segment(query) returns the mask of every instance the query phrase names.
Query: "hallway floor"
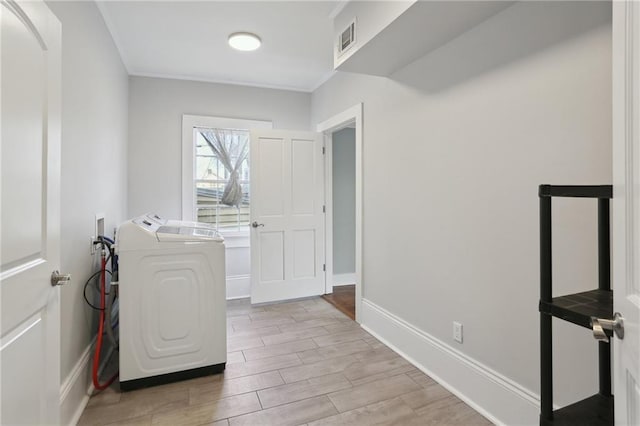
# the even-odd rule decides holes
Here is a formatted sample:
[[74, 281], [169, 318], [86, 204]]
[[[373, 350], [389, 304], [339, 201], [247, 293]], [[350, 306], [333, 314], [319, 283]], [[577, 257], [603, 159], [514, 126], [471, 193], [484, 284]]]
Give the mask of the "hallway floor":
[[347, 424], [356, 425], [490, 425], [490, 422], [369, 334], [327, 302], [319, 297], [297, 301], [252, 307], [246, 300], [228, 302], [228, 363], [224, 373], [120, 394], [117, 384], [91, 398], [80, 420], [79, 425], [152, 425], [318, 425]]
[[351, 319], [355, 321], [355, 285], [342, 285], [333, 287], [333, 293], [323, 295], [322, 298], [334, 306], [340, 311]]

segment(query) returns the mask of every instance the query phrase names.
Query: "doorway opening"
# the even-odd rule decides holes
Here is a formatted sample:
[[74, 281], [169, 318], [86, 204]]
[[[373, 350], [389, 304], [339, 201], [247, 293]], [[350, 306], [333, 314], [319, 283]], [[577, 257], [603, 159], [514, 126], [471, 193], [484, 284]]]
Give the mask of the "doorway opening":
[[351, 123], [348, 127], [332, 132], [331, 137], [332, 142], [331, 157], [332, 202], [333, 244], [333, 275], [327, 278], [333, 286], [333, 293], [324, 295], [325, 299], [350, 318], [355, 320], [355, 123]]
[[319, 124], [317, 130], [323, 133], [325, 148], [325, 202], [326, 206], [325, 223], [325, 255], [326, 263], [325, 286], [325, 299], [354, 320], [360, 322], [361, 303], [363, 286], [362, 273], [362, 227], [363, 219], [362, 194], [362, 104], [359, 104]]

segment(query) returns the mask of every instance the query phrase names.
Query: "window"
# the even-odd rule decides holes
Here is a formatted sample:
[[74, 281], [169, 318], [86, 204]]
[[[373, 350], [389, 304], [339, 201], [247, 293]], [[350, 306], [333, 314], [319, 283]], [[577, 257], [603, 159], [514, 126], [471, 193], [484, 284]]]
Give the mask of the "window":
[[197, 221], [215, 224], [219, 230], [227, 230], [240, 231], [249, 224], [250, 206], [249, 153], [249, 132], [245, 130], [212, 128], [194, 128], [194, 138], [196, 150], [195, 178], [196, 194], [196, 215]]
[[272, 129], [272, 122], [266, 121], [187, 115], [183, 115], [182, 150], [182, 219], [190, 221], [196, 220], [213, 224], [224, 236], [248, 235], [248, 226], [250, 218], [250, 162], [249, 157], [250, 129]]

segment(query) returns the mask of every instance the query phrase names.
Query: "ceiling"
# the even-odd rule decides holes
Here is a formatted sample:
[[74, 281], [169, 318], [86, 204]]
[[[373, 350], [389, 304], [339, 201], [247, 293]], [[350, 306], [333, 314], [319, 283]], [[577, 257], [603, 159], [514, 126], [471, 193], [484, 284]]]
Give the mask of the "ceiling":
[[[332, 34], [332, 17], [344, 5], [343, 1], [107, 1], [100, 1], [98, 5], [130, 75], [161, 77], [228, 83], [306, 91], [312, 91], [333, 73]], [[240, 52], [229, 47], [227, 40], [230, 33], [246, 31], [258, 34], [262, 39], [262, 47], [255, 52]]]

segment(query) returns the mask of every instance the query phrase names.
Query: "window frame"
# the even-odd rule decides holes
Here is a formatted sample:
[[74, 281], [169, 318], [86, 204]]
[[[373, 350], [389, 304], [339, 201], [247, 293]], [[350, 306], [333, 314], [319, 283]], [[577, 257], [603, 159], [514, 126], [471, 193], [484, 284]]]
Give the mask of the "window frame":
[[[203, 128], [216, 128], [242, 130], [250, 131], [254, 129], [272, 129], [274, 124], [270, 121], [206, 116], [189, 115], [183, 114], [182, 120], [182, 220], [189, 221], [197, 221], [197, 214], [196, 177], [196, 150], [194, 134], [194, 129]], [[248, 235], [249, 231], [248, 226], [246, 230], [240, 230], [234, 229], [233, 231], [220, 229], [220, 233], [225, 236], [244, 235]]]

